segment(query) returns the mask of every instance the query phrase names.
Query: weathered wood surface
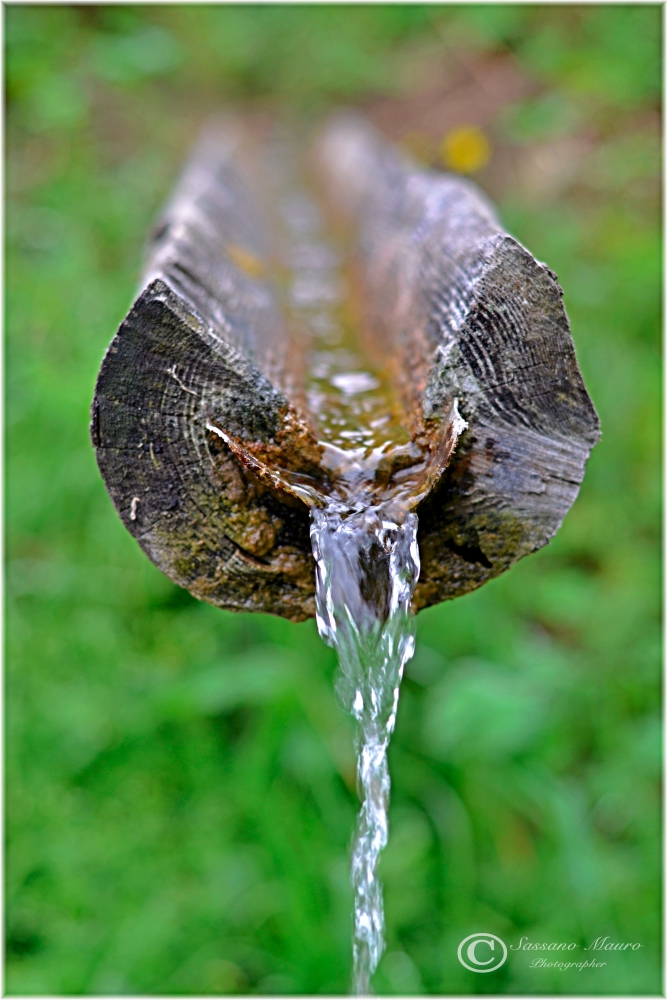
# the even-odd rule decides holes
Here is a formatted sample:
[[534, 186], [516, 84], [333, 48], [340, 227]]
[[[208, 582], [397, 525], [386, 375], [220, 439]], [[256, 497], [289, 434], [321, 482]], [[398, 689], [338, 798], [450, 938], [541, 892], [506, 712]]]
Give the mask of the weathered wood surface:
[[[238, 172], [238, 141], [230, 130], [208, 136], [198, 148], [154, 234], [141, 291], [104, 357], [93, 400], [91, 435], [104, 481], [123, 522], [158, 568], [197, 597], [227, 609], [274, 612], [297, 621], [314, 614], [314, 565], [310, 549], [308, 509], [302, 502], [259, 481], [212, 428], [220, 428], [270, 465], [317, 476], [320, 451], [306, 415], [284, 388], [297, 366], [270, 275], [271, 235]], [[361, 120], [346, 117], [333, 122], [320, 138], [316, 155], [329, 199], [358, 232], [364, 302], [375, 339], [394, 357], [417, 435], [437, 433], [455, 398], [468, 426], [443, 476], [419, 508], [422, 569], [414, 606], [421, 608], [472, 590], [550, 540], [577, 495], [588, 455], [599, 436], [598, 421], [578, 369], [560, 289], [554, 274], [501, 229], [493, 210], [473, 184], [456, 177], [416, 170]]]

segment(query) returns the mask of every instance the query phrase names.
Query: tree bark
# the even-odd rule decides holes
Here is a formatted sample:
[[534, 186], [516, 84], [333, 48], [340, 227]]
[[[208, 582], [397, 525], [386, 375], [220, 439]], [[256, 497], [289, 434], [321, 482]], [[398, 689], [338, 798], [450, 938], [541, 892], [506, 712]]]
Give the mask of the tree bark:
[[[271, 275], [272, 241], [268, 225], [239, 174], [243, 142], [230, 128], [208, 134], [197, 149], [153, 234], [141, 290], [103, 359], [92, 407], [91, 435], [102, 476], [122, 521], [155, 565], [195, 596], [226, 609], [272, 612], [299, 621], [314, 614], [314, 571], [306, 504], [259, 477], [215, 429], [221, 429], [268, 465], [318, 477], [321, 451], [307, 414], [289, 384], [298, 363]], [[356, 232], [364, 311], [376, 345], [393, 359], [415, 438], [435, 440], [451, 416], [454, 400], [468, 425], [447, 467], [418, 509], [422, 570], [414, 601], [416, 609], [468, 592], [550, 541], [577, 494], [590, 450], [599, 437], [598, 419], [580, 376], [557, 277], [500, 228], [493, 209], [474, 185], [456, 176], [417, 170], [359, 118], [341, 117], [327, 125], [316, 146], [314, 161], [329, 203]]]

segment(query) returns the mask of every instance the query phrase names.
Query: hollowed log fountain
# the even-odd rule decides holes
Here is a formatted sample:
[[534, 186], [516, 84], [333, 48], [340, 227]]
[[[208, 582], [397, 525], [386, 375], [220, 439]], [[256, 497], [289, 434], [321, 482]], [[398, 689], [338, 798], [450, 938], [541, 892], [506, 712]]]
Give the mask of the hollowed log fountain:
[[386, 841], [389, 782], [386, 753], [396, 714], [401, 674], [415, 644], [410, 612], [471, 591], [550, 541], [575, 498], [600, 427], [577, 365], [560, 287], [554, 274], [503, 230], [490, 203], [473, 184], [456, 176], [416, 169], [359, 117], [343, 114], [323, 128], [304, 157], [285, 129], [245, 129], [230, 120], [207, 129], [152, 235], [140, 292], [103, 359], [92, 408], [91, 436], [107, 489], [124, 524], [158, 568], [198, 598], [231, 610], [271, 612], [297, 621], [316, 615], [320, 633], [340, 654], [340, 699], [358, 721], [358, 768], [362, 807], [351, 860], [355, 896], [354, 989], [366, 994], [383, 946], [383, 910], [376, 861]]

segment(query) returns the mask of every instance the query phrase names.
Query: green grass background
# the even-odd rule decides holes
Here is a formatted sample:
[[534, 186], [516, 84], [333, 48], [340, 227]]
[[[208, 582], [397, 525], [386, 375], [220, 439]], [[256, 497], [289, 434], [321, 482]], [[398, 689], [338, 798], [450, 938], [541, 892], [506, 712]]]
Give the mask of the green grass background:
[[[7, 86], [6, 331], [6, 526], [7, 572], [6, 689], [7, 991], [14, 994], [114, 994], [345, 993], [349, 984], [351, 919], [346, 857], [355, 815], [350, 728], [331, 691], [335, 660], [308, 624], [226, 613], [196, 602], [157, 572], [126, 533], [107, 498], [88, 439], [88, 410], [99, 362], [136, 289], [143, 239], [205, 114], [222, 104], [314, 115], [406, 87], [400, 68], [407, 54], [511, 51], [539, 91], [498, 116], [490, 137], [521, 156], [571, 133], [587, 137], [586, 153], [573, 179], [556, 195], [528, 202], [510, 185], [499, 206], [507, 227], [560, 276], [583, 374], [601, 417], [604, 438], [592, 455], [581, 493], [554, 542], [478, 592], [420, 614], [417, 655], [406, 677], [390, 756], [393, 782], [390, 843], [383, 860], [389, 944], [374, 983], [379, 993], [639, 994], [659, 991], [660, 319], [659, 131], [661, 9], [649, 5], [473, 6], [54, 6], [4, 6]], [[507, 941], [576, 941], [581, 949], [599, 936], [642, 944], [639, 950], [604, 955], [607, 965], [584, 972], [529, 968], [533, 956], [514, 951], [499, 971], [482, 977], [466, 971], [455, 958], [458, 941], [475, 931], [492, 931]]]

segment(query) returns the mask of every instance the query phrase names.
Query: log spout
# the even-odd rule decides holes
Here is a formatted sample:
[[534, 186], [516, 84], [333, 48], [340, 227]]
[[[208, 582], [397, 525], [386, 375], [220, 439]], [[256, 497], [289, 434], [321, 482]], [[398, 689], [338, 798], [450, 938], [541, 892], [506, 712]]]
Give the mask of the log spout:
[[[98, 377], [92, 407], [91, 436], [105, 485], [123, 522], [155, 565], [196, 597], [230, 610], [271, 612], [297, 621], [314, 615], [314, 572], [307, 505], [265, 478], [229, 443], [236, 441], [260, 464], [320, 483], [326, 479], [322, 446], [299, 384], [300, 358], [282, 303], [270, 214], [242, 132], [229, 126], [210, 131], [199, 144], [152, 235], [139, 294], [106, 352]], [[472, 183], [455, 176], [416, 169], [359, 117], [341, 116], [326, 125], [309, 157], [327, 206], [354, 233], [353, 250], [365, 322], [376, 348], [390, 356], [413, 440], [430, 447], [458, 411], [468, 427], [418, 506], [421, 574], [414, 601], [416, 609], [467, 593], [550, 541], [576, 497], [591, 449], [599, 437], [599, 423], [579, 371], [557, 277], [501, 228], [492, 206]]]

